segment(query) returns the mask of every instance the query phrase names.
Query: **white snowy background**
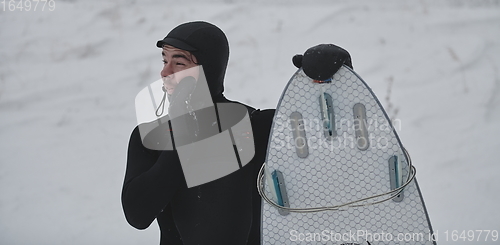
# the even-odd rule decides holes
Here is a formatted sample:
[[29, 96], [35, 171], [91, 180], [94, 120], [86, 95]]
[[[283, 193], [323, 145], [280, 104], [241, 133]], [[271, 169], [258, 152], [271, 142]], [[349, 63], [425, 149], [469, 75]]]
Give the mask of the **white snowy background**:
[[[292, 56], [320, 43], [335, 43], [351, 52], [355, 69], [373, 89], [392, 117], [401, 120], [400, 138], [411, 154], [434, 230], [439, 232], [439, 244], [451, 244], [444, 235], [444, 231], [500, 230], [500, 177], [500, 128], [500, 0], [450, 0], [266, 1], [262, 0], [192, 1], [111, 1], [55, 0], [55, 10], [19, 11], [8, 11], [8, 0], [0, 13], [0, 244], [157, 244], [160, 238], [156, 223], [143, 232], [128, 225], [122, 212], [120, 196], [126, 161], [126, 153], [129, 135], [136, 124], [134, 101], [136, 95], [142, 88], [158, 79], [162, 65], [160, 51], [154, 44], [179, 23], [194, 20], [204, 20], [215, 23], [225, 31], [230, 42], [231, 56], [226, 79], [226, 97], [261, 108], [274, 108], [285, 84], [296, 69], [291, 62]], [[465, 244], [497, 244], [483, 234], [480, 240]]]

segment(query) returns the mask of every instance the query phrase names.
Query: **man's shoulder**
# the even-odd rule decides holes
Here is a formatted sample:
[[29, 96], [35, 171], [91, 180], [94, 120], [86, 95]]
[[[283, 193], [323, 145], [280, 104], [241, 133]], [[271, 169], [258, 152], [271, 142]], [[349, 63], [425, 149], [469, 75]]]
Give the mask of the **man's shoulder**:
[[275, 109], [258, 109], [249, 105], [243, 103], [238, 101], [226, 100], [227, 101], [219, 102], [220, 103], [232, 103], [241, 105], [245, 107], [252, 118], [254, 117], [259, 118], [270, 118], [274, 117]]
[[251, 113], [251, 117], [252, 119], [265, 120], [272, 120], [274, 116], [275, 112], [275, 109], [266, 109], [260, 110], [262, 109], [257, 109], [252, 112]]

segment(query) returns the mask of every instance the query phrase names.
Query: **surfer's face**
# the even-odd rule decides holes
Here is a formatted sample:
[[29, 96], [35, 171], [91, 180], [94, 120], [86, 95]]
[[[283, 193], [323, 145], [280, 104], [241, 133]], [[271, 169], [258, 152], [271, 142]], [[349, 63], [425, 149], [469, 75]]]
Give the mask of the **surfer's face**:
[[165, 45], [162, 49], [162, 55], [164, 66], [160, 73], [163, 81], [163, 85], [166, 90], [168, 94], [172, 94], [175, 88], [180, 81], [184, 78], [188, 76], [193, 76], [197, 80], [199, 71], [197, 62], [196, 57], [189, 52], [184, 50], [178, 49], [171, 46]]

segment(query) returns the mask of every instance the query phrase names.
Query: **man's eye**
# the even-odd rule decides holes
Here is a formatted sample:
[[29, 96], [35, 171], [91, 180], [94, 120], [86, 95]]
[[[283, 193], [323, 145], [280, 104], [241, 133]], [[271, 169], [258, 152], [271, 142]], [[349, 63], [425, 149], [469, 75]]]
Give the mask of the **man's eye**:
[[182, 63], [177, 62], [176, 65], [177, 65], [186, 66], [184, 65], [186, 64]]
[[163, 60], [161, 61], [165, 64], [169, 63], [167, 61]]

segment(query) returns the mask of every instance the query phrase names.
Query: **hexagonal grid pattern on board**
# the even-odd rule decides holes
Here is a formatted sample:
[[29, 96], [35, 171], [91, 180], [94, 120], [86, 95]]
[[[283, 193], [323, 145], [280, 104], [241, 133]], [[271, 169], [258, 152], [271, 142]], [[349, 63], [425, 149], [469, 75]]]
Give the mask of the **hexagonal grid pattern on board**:
[[[286, 88], [278, 105], [272, 129], [266, 163], [270, 171], [280, 170], [283, 174], [291, 208], [323, 207], [337, 205], [390, 191], [389, 167], [388, 162], [390, 157], [396, 155], [403, 160], [403, 180], [408, 176], [407, 160], [402, 151], [402, 146], [380, 103], [365, 82], [351, 70], [344, 66], [334, 75], [332, 83], [315, 84], [300, 69], [292, 78]], [[374, 244], [436, 244], [429, 240], [431, 228], [418, 186], [415, 180], [405, 188], [403, 201], [399, 202], [389, 200], [379, 204], [336, 211], [328, 211], [313, 213], [291, 213], [285, 216], [279, 214], [277, 209], [263, 201], [262, 220], [262, 244], [330, 244], [361, 243], [364, 239]], [[333, 107], [335, 118], [335, 129], [338, 136], [328, 141], [324, 135], [320, 107], [320, 96], [322, 92], [329, 93], [333, 99]], [[369, 146], [367, 150], [360, 150], [356, 143], [353, 106], [358, 103], [364, 104], [366, 111]], [[289, 119], [292, 112], [298, 112], [302, 114], [309, 155], [305, 158], [298, 157]], [[344, 236], [340, 236], [353, 233], [357, 236]], [[265, 184], [267, 196], [271, 196]], [[412, 241], [399, 241], [403, 239]]]

